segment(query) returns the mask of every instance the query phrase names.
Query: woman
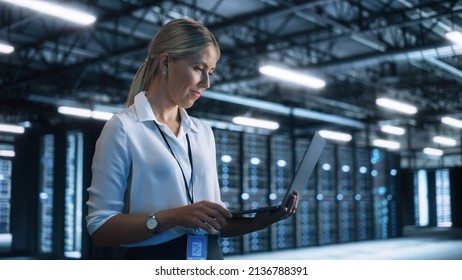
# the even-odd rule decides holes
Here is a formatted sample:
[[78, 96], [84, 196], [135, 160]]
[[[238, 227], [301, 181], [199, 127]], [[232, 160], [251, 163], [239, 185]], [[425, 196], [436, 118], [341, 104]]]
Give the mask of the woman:
[[[92, 168], [93, 176], [89, 191], [87, 227], [95, 244], [102, 246], [120, 245], [126, 247], [124, 259], [223, 259], [218, 242], [218, 236], [236, 236], [262, 229], [295, 213], [298, 199], [295, 194], [291, 206], [270, 213], [257, 215], [253, 218], [236, 218], [224, 207], [220, 197], [216, 166], [215, 143], [211, 128], [199, 120], [188, 115], [185, 110], [193, 105], [203, 91], [210, 87], [210, 80], [220, 56], [219, 47], [214, 37], [206, 27], [190, 19], [177, 19], [164, 25], [150, 43], [147, 59], [139, 69], [132, 83], [127, 103], [128, 108], [117, 114], [107, 122], [97, 142]], [[186, 250], [195, 244], [195, 250]]]

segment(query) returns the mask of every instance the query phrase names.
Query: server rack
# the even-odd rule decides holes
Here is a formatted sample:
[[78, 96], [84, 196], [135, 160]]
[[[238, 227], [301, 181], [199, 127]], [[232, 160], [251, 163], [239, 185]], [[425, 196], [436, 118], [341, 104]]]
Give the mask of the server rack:
[[[242, 204], [245, 209], [252, 208], [263, 207], [268, 206], [269, 185], [268, 150], [268, 140], [267, 136], [250, 133], [243, 133], [243, 191], [241, 196], [242, 200]], [[243, 237], [243, 248], [244, 253], [252, 252], [267, 251], [270, 249], [269, 229], [265, 229], [248, 234]]]
[[388, 229], [390, 220], [389, 217], [389, 201], [387, 197], [389, 190], [387, 184], [386, 163], [385, 154], [382, 150], [378, 149], [373, 149], [371, 153], [371, 157], [372, 169], [371, 173], [373, 180], [373, 191], [374, 211], [375, 239], [387, 239], [389, 236], [389, 231]]
[[[241, 203], [240, 199], [241, 191], [241, 163], [240, 146], [241, 134], [238, 132], [220, 129], [215, 129], [214, 131], [216, 144], [217, 166], [218, 177], [221, 189], [221, 194], [222, 200], [225, 205], [230, 211], [239, 210], [241, 209]], [[222, 238], [221, 243], [224, 255], [241, 254], [242, 252], [242, 237], [233, 237], [229, 238]]]
[[355, 233], [357, 226], [356, 221], [354, 195], [355, 196], [353, 167], [354, 169], [354, 160], [352, 147], [344, 145], [339, 145], [337, 148], [337, 164], [336, 168], [337, 172], [337, 187], [338, 193], [336, 197], [338, 204], [338, 242], [348, 242], [356, 240], [356, 233]]
[[[313, 246], [318, 244], [318, 227], [317, 202], [316, 198], [317, 192], [317, 172], [314, 171], [306, 187], [299, 195], [300, 195], [297, 213], [295, 216], [296, 220], [296, 246], [299, 247]], [[296, 139], [295, 152], [296, 163], [295, 166], [298, 166], [309, 143], [307, 139]]]
[[43, 254], [53, 253], [53, 242], [54, 238], [53, 234], [54, 214], [54, 190], [55, 146], [55, 136], [51, 134], [46, 134], [41, 137], [40, 150], [40, 160], [39, 189], [38, 234], [39, 252]]
[[11, 183], [12, 169], [12, 160], [6, 157], [4, 158], [0, 157], [0, 252], [5, 251], [9, 251], [11, 245], [12, 239], [10, 222], [11, 208], [11, 189], [12, 181]]
[[370, 153], [368, 149], [364, 148], [357, 148], [355, 154], [355, 164], [356, 186], [356, 192], [355, 196], [356, 206], [356, 215], [357, 233], [356, 231], [357, 240], [368, 240], [374, 238], [374, 219], [373, 212], [372, 189], [371, 165], [370, 162]]
[[451, 189], [450, 174], [449, 169], [440, 169], [435, 172], [436, 203], [436, 207], [437, 227], [448, 227], [452, 226], [451, 199], [451, 192], [450, 187]]
[[321, 155], [317, 170], [318, 170], [318, 193], [316, 197], [318, 201], [318, 212], [319, 244], [329, 244], [338, 242], [338, 221], [337, 217], [338, 209], [336, 197], [337, 195], [337, 187], [336, 176], [337, 170], [335, 170], [335, 146], [331, 143], [327, 143]]
[[[282, 135], [276, 135], [271, 137], [270, 148], [270, 172], [271, 178], [269, 198], [272, 204], [276, 204], [282, 200], [291, 182], [294, 173], [292, 155], [292, 141], [290, 136]], [[295, 248], [295, 220], [293, 216], [287, 219], [274, 224], [270, 227], [271, 237], [271, 249], [280, 249]]]
[[387, 163], [385, 173], [387, 177], [387, 181], [386, 181], [388, 188], [386, 199], [388, 202], [388, 213], [389, 217], [388, 232], [389, 237], [396, 237], [401, 235], [401, 230], [399, 214], [398, 191], [398, 171], [400, 164], [400, 156], [390, 153], [385, 153]]
[[68, 132], [66, 136], [66, 141], [67, 145], [66, 150], [66, 172], [65, 170], [66, 181], [64, 201], [65, 201], [64, 232], [64, 256], [71, 258], [81, 258], [82, 252], [82, 212], [83, 202], [82, 198], [83, 190], [83, 186], [82, 182], [83, 178], [83, 132]]

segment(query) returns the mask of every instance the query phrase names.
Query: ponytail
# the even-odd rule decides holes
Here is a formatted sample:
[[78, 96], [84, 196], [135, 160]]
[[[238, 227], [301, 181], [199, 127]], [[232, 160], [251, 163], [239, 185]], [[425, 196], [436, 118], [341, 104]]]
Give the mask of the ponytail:
[[134, 103], [134, 97], [140, 92], [144, 90], [144, 86], [146, 78], [146, 74], [147, 62], [146, 60], [139, 68], [133, 79], [130, 87], [129, 94], [127, 98], [126, 105], [128, 107]]

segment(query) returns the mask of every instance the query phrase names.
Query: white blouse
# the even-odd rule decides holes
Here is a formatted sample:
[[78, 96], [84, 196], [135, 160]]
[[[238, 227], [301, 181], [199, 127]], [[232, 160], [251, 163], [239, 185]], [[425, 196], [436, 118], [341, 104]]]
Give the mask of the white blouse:
[[[92, 178], [91, 185], [88, 189], [89, 195], [88, 206], [87, 227], [90, 234], [94, 233], [112, 216], [122, 213], [149, 213], [184, 206], [190, 204], [181, 170], [177, 162], [170, 152], [157, 127], [154, 120], [163, 131], [171, 147], [183, 170], [189, 185], [190, 184], [191, 172], [186, 134], [190, 137], [193, 165], [193, 181], [194, 201], [208, 200], [223, 205], [220, 195], [217, 173], [215, 143], [212, 128], [196, 118], [190, 117], [184, 109], [180, 109], [181, 123], [178, 137], [165, 125], [157, 121], [144, 92], [140, 92], [135, 98], [134, 104], [111, 118], [105, 125], [97, 142], [92, 167]], [[170, 230], [156, 235], [144, 241], [123, 245], [128, 247], [153, 245], [162, 243], [183, 235], [188, 229], [181, 227], [176, 227]]]

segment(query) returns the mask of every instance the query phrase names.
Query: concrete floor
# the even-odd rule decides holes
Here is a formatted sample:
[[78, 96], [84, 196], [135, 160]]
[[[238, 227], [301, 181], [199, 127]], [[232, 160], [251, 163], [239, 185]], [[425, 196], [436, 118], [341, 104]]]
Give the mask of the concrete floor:
[[338, 244], [278, 251], [272, 252], [256, 253], [244, 255], [226, 256], [225, 260], [462, 260], [462, 229], [446, 228], [425, 228], [405, 227], [403, 237], [384, 240], [376, 240]]

